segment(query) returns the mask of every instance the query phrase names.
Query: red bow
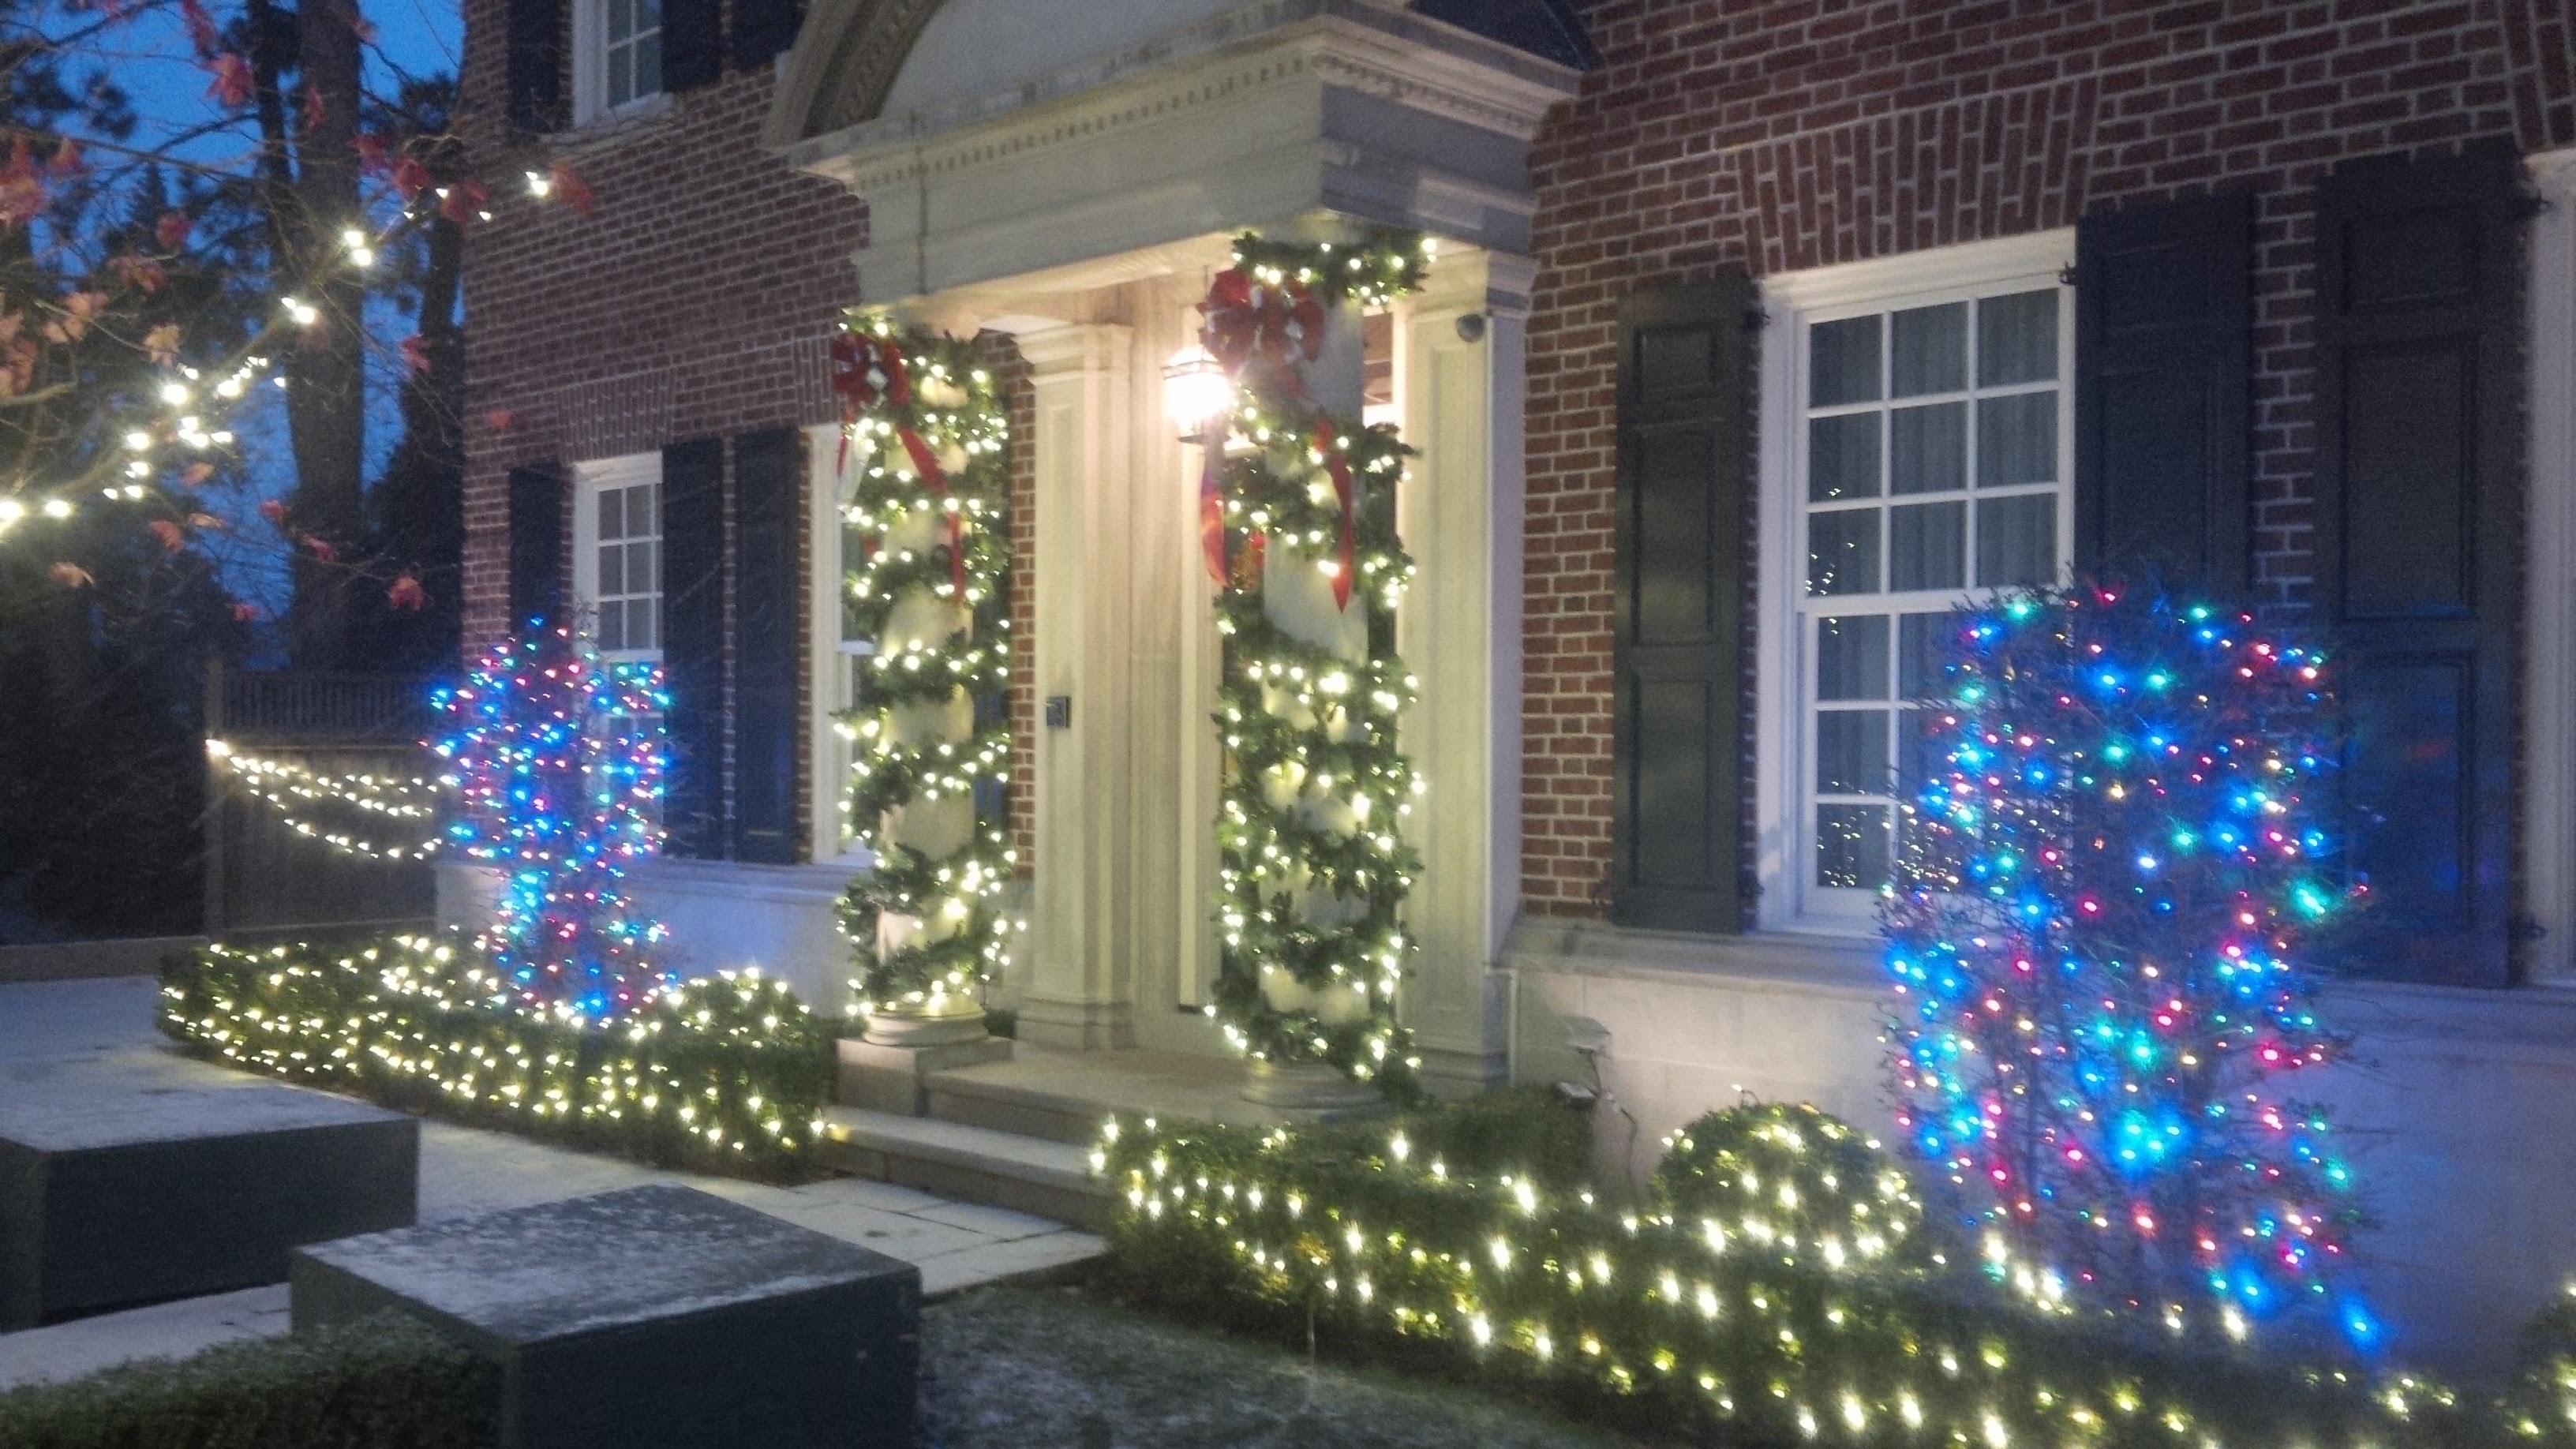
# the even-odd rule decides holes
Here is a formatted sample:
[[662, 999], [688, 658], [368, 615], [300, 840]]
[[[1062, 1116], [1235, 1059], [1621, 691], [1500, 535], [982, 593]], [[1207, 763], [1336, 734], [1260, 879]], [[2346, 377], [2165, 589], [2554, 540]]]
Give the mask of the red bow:
[[[863, 412], [908, 405], [911, 399], [907, 363], [893, 340], [865, 333], [844, 333], [831, 340], [832, 388], [842, 400], [844, 429], [835, 472], [846, 468], [849, 427]], [[952, 581], [960, 603], [965, 601], [966, 576], [961, 522], [957, 513], [946, 508], [949, 492], [947, 480], [927, 442], [911, 426], [898, 423], [896, 433], [921, 478], [941, 501], [951, 555]]]
[[1302, 283], [1289, 281], [1276, 286], [1260, 284], [1240, 269], [1228, 268], [1213, 279], [1207, 299], [1198, 305], [1203, 317], [1201, 342], [1231, 377], [1256, 356], [1274, 362], [1287, 362], [1293, 352], [1310, 362], [1320, 354], [1325, 324], [1325, 310]]

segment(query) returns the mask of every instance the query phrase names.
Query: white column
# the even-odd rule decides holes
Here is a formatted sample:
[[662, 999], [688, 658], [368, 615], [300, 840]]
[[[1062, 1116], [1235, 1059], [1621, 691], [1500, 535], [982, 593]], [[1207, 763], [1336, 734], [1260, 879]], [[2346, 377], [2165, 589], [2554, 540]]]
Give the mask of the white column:
[[2525, 676], [2525, 911], [2543, 933], [2530, 944], [2529, 969], [2534, 980], [2576, 981], [2576, 148], [2530, 157], [2525, 163], [2546, 206], [2532, 221], [2528, 242], [2530, 371], [2527, 635]]
[[1420, 571], [1399, 613], [1399, 646], [1419, 684], [1419, 698], [1404, 724], [1403, 743], [1427, 785], [1407, 832], [1425, 866], [1409, 900], [1408, 918], [1420, 949], [1403, 1016], [1415, 1030], [1427, 1086], [1444, 1096], [1475, 1092], [1502, 1081], [1505, 1063], [1503, 980], [1496, 964], [1517, 909], [1520, 839], [1524, 341], [1531, 259], [1475, 249], [1445, 249], [1422, 291], [1398, 305], [1395, 349], [1397, 394], [1404, 440], [1420, 451], [1399, 494], [1399, 530]]
[[[1020, 1006], [1019, 1037], [1033, 1044], [1087, 1049], [1130, 1045], [1134, 1012], [1120, 955], [1130, 928], [1120, 879], [1131, 831], [1128, 745], [1134, 726], [1129, 627], [1133, 604], [1135, 477], [1130, 454], [1132, 374], [1129, 328], [1105, 324], [1069, 324], [1019, 333], [1019, 347], [1031, 370], [1034, 393], [1035, 537], [1035, 689], [1041, 705], [1036, 753], [1034, 892], [1025, 948], [1030, 960], [1029, 986]], [[1047, 701], [1069, 702], [1069, 723], [1049, 725]]]

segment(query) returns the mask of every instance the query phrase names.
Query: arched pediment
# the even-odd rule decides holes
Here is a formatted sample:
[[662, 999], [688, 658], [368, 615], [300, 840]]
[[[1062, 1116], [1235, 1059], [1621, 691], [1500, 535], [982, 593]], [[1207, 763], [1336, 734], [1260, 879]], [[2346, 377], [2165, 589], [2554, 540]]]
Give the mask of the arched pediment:
[[889, 302], [1326, 214], [1365, 224], [1409, 227], [1506, 253], [1526, 250], [1531, 205], [1526, 150], [1548, 108], [1572, 95], [1585, 51], [1554, 0], [813, 0], [773, 104], [767, 140], [801, 169], [838, 180], [870, 205], [872, 244], [857, 258], [866, 295]]

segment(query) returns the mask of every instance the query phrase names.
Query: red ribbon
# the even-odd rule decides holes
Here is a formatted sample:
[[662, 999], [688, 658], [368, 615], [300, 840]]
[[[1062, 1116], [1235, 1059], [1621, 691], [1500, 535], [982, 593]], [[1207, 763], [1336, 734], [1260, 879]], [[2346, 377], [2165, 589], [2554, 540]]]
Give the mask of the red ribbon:
[[1347, 609], [1351, 595], [1355, 561], [1355, 488], [1346, 455], [1337, 445], [1337, 433], [1330, 413], [1318, 412], [1316, 423], [1316, 439], [1335, 487], [1341, 510], [1341, 519], [1336, 570], [1333, 576], [1333, 590], [1337, 608]]
[[[849, 427], [865, 411], [909, 405], [911, 398], [907, 363], [893, 341], [867, 333], [844, 333], [831, 340], [832, 388], [842, 399], [844, 429], [835, 472], [846, 469]], [[961, 521], [955, 512], [947, 508], [949, 485], [926, 441], [911, 427], [899, 423], [895, 431], [920, 476], [941, 501], [951, 554], [952, 581], [960, 603], [964, 602], [966, 579]]]
[[1224, 426], [1211, 421], [1201, 443], [1202, 473], [1199, 489], [1199, 528], [1203, 555], [1210, 575], [1221, 589], [1230, 583], [1223, 504], [1218, 479], [1218, 463], [1224, 448]]

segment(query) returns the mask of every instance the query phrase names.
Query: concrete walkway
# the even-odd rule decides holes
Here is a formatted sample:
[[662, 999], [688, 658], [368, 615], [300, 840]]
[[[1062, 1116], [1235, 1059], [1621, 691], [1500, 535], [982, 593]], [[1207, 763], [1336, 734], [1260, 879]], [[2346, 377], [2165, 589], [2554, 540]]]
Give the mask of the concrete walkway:
[[[920, 1266], [926, 1293], [937, 1294], [1082, 1260], [1101, 1252], [1100, 1239], [1045, 1218], [950, 1200], [896, 1185], [840, 1177], [792, 1188], [658, 1170], [497, 1133], [426, 1120], [422, 1132], [419, 1217], [427, 1221], [659, 1182], [685, 1183]], [[146, 1091], [163, 1086], [218, 1087], [263, 1081], [178, 1055], [152, 1027], [156, 986], [146, 977], [0, 985], [0, 1092], [39, 1081], [93, 1082], [100, 1092]], [[0, 1335], [0, 1386], [71, 1377], [131, 1359], [183, 1355], [229, 1339], [283, 1334], [287, 1327], [287, 1289], [277, 1284]]]

